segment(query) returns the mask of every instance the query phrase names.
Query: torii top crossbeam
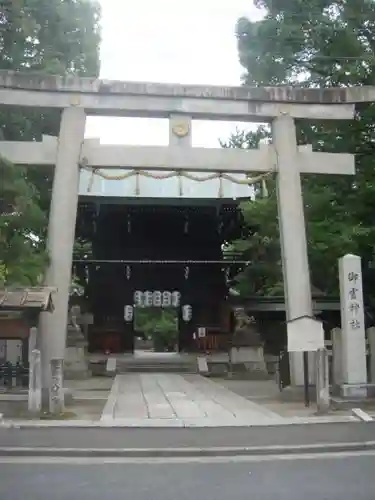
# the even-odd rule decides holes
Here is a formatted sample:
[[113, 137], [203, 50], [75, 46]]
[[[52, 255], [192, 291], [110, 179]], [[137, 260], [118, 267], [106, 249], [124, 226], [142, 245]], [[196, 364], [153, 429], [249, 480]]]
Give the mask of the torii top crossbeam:
[[132, 116], [155, 118], [165, 118], [174, 113], [188, 114], [191, 118], [248, 121], [266, 121], [285, 112], [294, 118], [317, 119], [349, 119], [353, 117], [354, 104], [358, 102], [369, 102], [375, 100], [375, 87], [309, 89], [290, 87], [234, 87], [128, 82], [69, 76], [55, 76], [36, 73], [25, 73], [0, 71], [0, 105], [64, 108], [74, 105], [85, 108], [88, 114]]

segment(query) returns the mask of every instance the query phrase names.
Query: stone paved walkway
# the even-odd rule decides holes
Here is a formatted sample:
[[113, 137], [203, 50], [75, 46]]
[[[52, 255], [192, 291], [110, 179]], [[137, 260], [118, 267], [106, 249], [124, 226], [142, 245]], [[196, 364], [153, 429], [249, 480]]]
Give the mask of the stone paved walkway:
[[269, 410], [240, 396], [220, 385], [201, 376], [192, 374], [184, 375], [165, 373], [127, 373], [116, 377], [102, 415], [101, 420], [114, 425], [118, 424], [139, 427], [182, 427], [244, 426], [279, 423], [282, 417]]

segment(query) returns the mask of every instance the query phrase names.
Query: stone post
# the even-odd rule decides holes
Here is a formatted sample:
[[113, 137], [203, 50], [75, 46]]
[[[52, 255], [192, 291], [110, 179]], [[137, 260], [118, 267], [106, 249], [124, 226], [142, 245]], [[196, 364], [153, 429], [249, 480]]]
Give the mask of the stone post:
[[333, 376], [332, 386], [336, 388], [340, 387], [343, 381], [342, 376], [343, 378], [342, 363], [342, 336], [340, 328], [335, 328], [331, 330], [332, 348], [332, 378]]
[[367, 334], [369, 346], [370, 362], [370, 380], [372, 384], [375, 384], [375, 327], [370, 327], [372, 328], [367, 329]]
[[[304, 211], [296, 137], [296, 132], [294, 120], [290, 115], [283, 115], [274, 119], [272, 123], [272, 132], [277, 161], [277, 192], [279, 225], [284, 282], [284, 291], [286, 307], [286, 320], [290, 321], [303, 316], [312, 317], [313, 313], [305, 227]], [[304, 380], [303, 371], [303, 353], [290, 353], [290, 361], [291, 381], [292, 385], [303, 385]], [[311, 366], [314, 366], [314, 355], [312, 352], [309, 356]]]
[[[46, 279], [46, 284], [57, 288], [57, 292], [53, 298], [55, 308], [53, 313], [42, 313], [40, 320], [40, 345], [42, 357], [42, 401], [45, 408], [48, 404], [51, 387], [51, 360], [55, 359], [62, 363], [64, 358], [66, 339], [69, 294], [71, 281], [72, 255], [75, 233], [75, 229], [78, 198], [79, 174], [79, 164], [82, 144], [84, 139], [86, 116], [83, 108], [71, 107], [63, 110], [62, 115], [52, 193], [48, 233], [48, 244], [50, 263]], [[53, 396], [62, 399], [57, 406], [63, 407], [63, 392], [62, 390]]]
[[339, 261], [340, 293], [341, 311], [342, 351], [342, 368], [343, 372], [342, 383], [342, 392], [343, 396], [354, 397], [364, 397], [367, 393], [366, 343], [365, 332], [362, 281], [361, 260], [359, 256], [349, 254], [342, 257]]
[[28, 408], [29, 412], [36, 415], [40, 413], [41, 409], [41, 354], [39, 350], [33, 349], [29, 354], [29, 381], [28, 404]]
[[316, 350], [316, 371], [317, 375], [316, 380], [317, 407], [317, 412], [321, 414], [328, 412], [330, 406], [329, 385], [329, 375], [328, 354], [327, 350], [324, 348]]
[[49, 410], [51, 414], [57, 415], [63, 413], [65, 408], [64, 402], [63, 383], [63, 359], [53, 359], [50, 361], [51, 387], [49, 393]]

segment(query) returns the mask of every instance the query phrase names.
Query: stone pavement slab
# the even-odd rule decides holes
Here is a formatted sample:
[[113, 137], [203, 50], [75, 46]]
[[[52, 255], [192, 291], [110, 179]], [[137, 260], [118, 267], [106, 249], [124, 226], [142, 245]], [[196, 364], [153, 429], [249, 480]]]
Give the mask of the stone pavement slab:
[[139, 377], [137, 375], [129, 374], [124, 381], [121, 375], [115, 378], [118, 385], [117, 390], [117, 395], [115, 404], [113, 418], [132, 418], [136, 419], [149, 417], [147, 407], [141, 386]]
[[130, 373], [117, 375], [112, 387], [109, 397], [102, 414], [101, 421], [111, 425], [138, 427], [220, 427], [262, 425], [281, 422], [281, 417], [275, 413], [234, 393], [222, 386], [195, 374], [145, 373]]
[[113, 379], [108, 377], [95, 377], [95, 376], [87, 379], [81, 380], [65, 380], [65, 384], [67, 388], [73, 392], [90, 391], [101, 391], [105, 392], [110, 390], [113, 384]]

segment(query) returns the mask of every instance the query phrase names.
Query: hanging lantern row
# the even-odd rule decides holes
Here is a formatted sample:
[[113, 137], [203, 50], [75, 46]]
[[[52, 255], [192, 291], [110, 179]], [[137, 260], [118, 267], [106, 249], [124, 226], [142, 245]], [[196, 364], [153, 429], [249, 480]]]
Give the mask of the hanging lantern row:
[[135, 307], [179, 307], [181, 299], [181, 293], [177, 291], [169, 292], [171, 291], [135, 291], [133, 298]]
[[[125, 305], [124, 308], [124, 320], [127, 322], [132, 322], [134, 317], [134, 307], [130, 305]], [[192, 318], [192, 306], [190, 305], [184, 305], [182, 308], [182, 317], [183, 321], [188, 322], [190, 322]]]

